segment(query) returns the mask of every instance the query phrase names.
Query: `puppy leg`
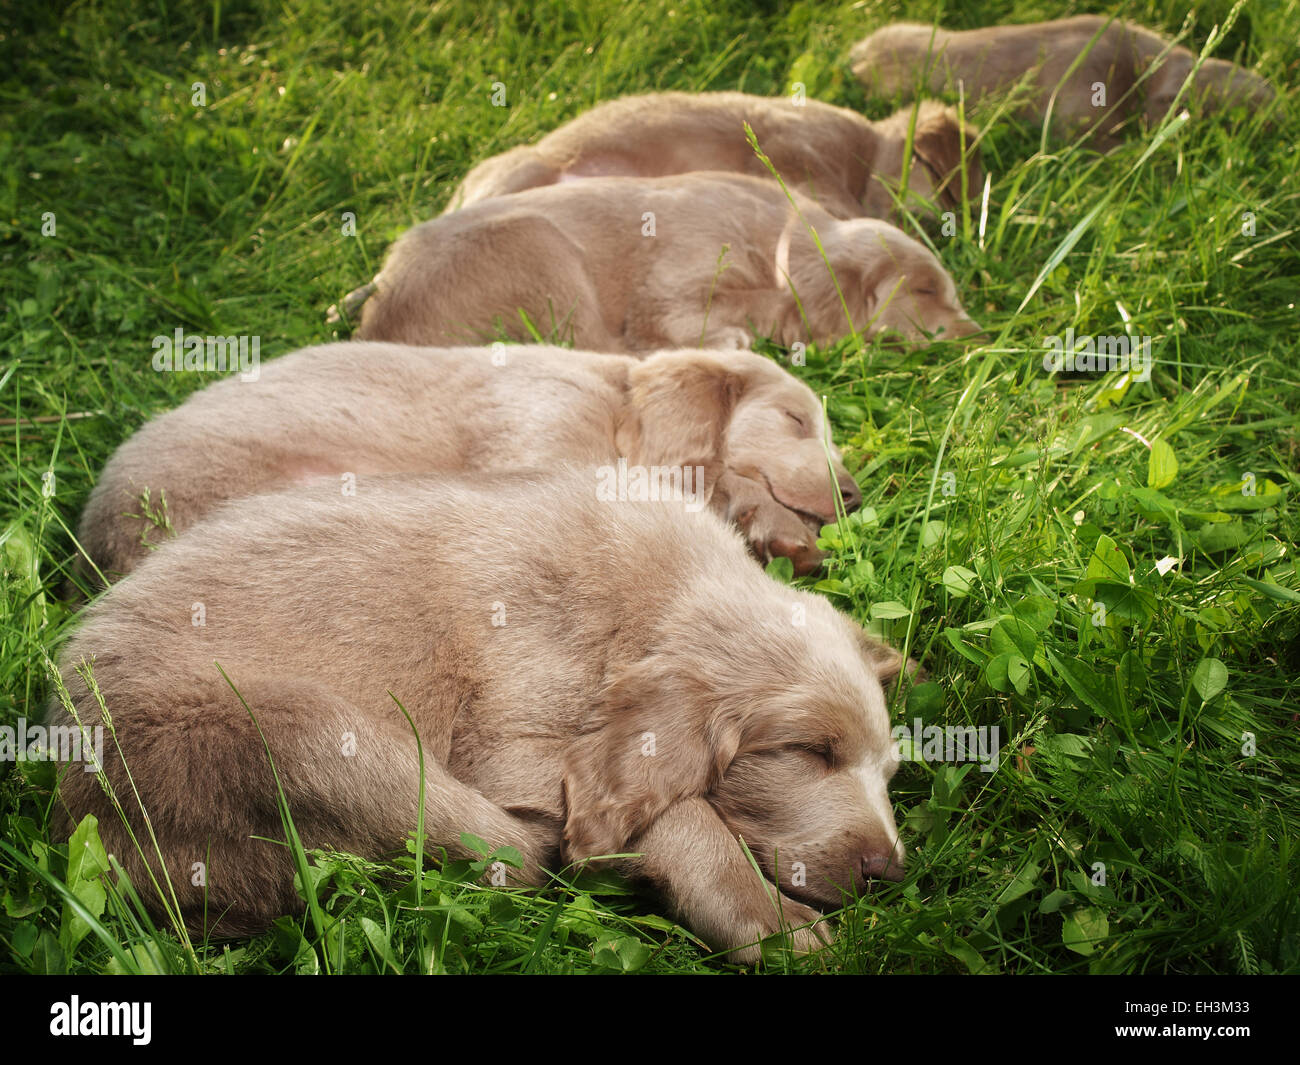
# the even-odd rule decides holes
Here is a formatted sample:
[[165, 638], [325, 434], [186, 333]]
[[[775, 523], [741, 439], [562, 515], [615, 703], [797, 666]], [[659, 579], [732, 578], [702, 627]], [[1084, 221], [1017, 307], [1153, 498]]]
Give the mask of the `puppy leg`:
[[820, 913], [783, 895], [754, 870], [736, 838], [704, 798], [694, 797], [674, 803], [626, 849], [643, 852], [639, 858], [627, 859], [627, 872], [651, 882], [664, 896], [680, 919], [714, 948], [728, 950], [728, 959], [741, 964], [755, 964], [761, 957], [758, 941], [791, 927], [790, 940], [797, 952], [813, 952], [829, 941], [830, 935]]
[[721, 350], [751, 350], [755, 336], [747, 329], [737, 323], [737, 315], [723, 300], [716, 298], [708, 309], [701, 305], [697, 311], [690, 310], [688, 300], [674, 301], [673, 307], [663, 309], [661, 314], [655, 316], [653, 328], [643, 331], [643, 339], [636, 347], [648, 350], [656, 348], [698, 348]]
[[[172, 675], [164, 688], [120, 671], [132, 667], [105, 655], [95, 665], [122, 748], [121, 758], [109, 745], [104, 768], [139, 848], [94, 775], [73, 764], [61, 781], [61, 793], [74, 823], [89, 812], [97, 816], [106, 849], [116, 854], [142, 895], [158, 908], [153, 884], [169, 879], [185, 923], [198, 931], [204, 923], [224, 936], [264, 929], [275, 916], [303, 908], [294, 890], [292, 865], [276, 803], [277, 777], [304, 848], [330, 848], [375, 858], [401, 849], [416, 825], [420, 779], [414, 735], [394, 704], [391, 716], [360, 709], [307, 680], [231, 676], [260, 725], [261, 735], [232, 691], [206, 677]], [[437, 760], [431, 737], [425, 737], [425, 833], [431, 852], [443, 845], [452, 857], [474, 857], [459, 842], [461, 832], [477, 834], [491, 846], [512, 845], [524, 856], [523, 881], [540, 882], [539, 864], [547, 849], [537, 830], [452, 776]], [[82, 690], [79, 714], [90, 725], [99, 716]]]
[[706, 329], [703, 336], [702, 347], [710, 349], [725, 350], [749, 350], [753, 343], [753, 335], [743, 327], [722, 325], [718, 326], [709, 325]]
[[630, 350], [638, 351], [679, 348], [700, 348], [726, 350], [749, 350], [755, 336], [748, 327], [748, 306], [743, 296], [728, 290], [725, 283], [729, 278], [713, 260], [706, 258], [694, 264], [683, 262], [679, 256], [665, 255], [656, 262], [643, 286], [643, 294], [629, 308], [624, 328]]

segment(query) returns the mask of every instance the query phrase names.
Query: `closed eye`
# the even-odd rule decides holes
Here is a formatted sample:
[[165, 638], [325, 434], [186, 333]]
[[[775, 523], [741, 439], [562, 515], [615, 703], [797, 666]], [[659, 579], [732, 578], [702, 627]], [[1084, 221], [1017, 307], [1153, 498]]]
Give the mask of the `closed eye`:
[[801, 416], [789, 411], [785, 411], [786, 416], [794, 421], [804, 433], [809, 433], [810, 429], [805, 419]]
[[828, 744], [824, 743], [796, 744], [792, 749], [807, 755], [815, 756], [828, 766], [833, 766], [835, 758], [833, 748]]

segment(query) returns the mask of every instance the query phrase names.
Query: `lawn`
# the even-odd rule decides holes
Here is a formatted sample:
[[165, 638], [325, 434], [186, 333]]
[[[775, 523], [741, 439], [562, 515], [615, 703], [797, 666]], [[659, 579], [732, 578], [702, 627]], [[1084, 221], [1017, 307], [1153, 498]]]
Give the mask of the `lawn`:
[[[943, 229], [907, 224], [937, 251], [987, 335], [973, 348], [943, 343], [910, 354], [851, 338], [799, 360], [760, 344], [824, 395], [848, 464], [864, 490], [863, 509], [823, 535], [835, 554], [824, 574], [800, 580], [926, 665], [930, 679], [897, 693], [895, 721], [998, 728], [997, 771], [950, 761], [907, 762], [891, 789], [910, 860], [906, 879], [845, 903], [834, 946], [808, 959], [772, 951], [769, 972], [1268, 973], [1300, 971], [1300, 705], [1300, 523], [1290, 493], [1300, 487], [1300, 258], [1296, 230], [1300, 128], [1292, 112], [1300, 1], [1254, 2], [1137, 0], [1121, 13], [1201, 48], [1235, 11], [1213, 54], [1252, 66], [1281, 90], [1276, 109], [1139, 128], [1108, 156], [1044, 137], [994, 105], [972, 113], [982, 126], [988, 198]], [[212, 379], [202, 372], [154, 372], [152, 338], [174, 332], [260, 337], [263, 359], [347, 335], [324, 310], [373, 274], [398, 233], [440, 211], [471, 164], [540, 135], [603, 99], [652, 89], [794, 92], [883, 117], [897, 102], [868, 97], [846, 68], [849, 45], [892, 19], [938, 20], [951, 29], [1120, 8], [1023, 0], [759, 4], [714, 0], [334, 4], [319, 0], [53, 2], [26, 5], [0, 33], [4, 112], [0, 133], [0, 428], [6, 440], [0, 474], [0, 724], [39, 719], [53, 689], [48, 666], [81, 607], [71, 584], [76, 518], [107, 457], [142, 423]], [[74, 862], [48, 826], [56, 800], [50, 763], [0, 763], [0, 972], [724, 972], [730, 969], [625, 883], [592, 875], [533, 893], [483, 888], [476, 868], [315, 854], [303, 886], [320, 904], [253, 940], [212, 943], [149, 925], [124, 889], [94, 875], [94, 826], [82, 826]], [[1151, 374], [1048, 372], [1052, 341], [1069, 335], [1150, 338]]]

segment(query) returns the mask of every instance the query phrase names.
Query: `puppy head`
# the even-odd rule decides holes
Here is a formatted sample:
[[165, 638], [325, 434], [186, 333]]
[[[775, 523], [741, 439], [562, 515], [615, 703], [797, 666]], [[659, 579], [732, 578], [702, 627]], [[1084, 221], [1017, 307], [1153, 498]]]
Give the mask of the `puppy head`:
[[890, 733], [885, 691], [902, 666], [901, 656], [877, 643], [867, 652], [865, 636], [857, 631], [832, 641], [837, 660], [811, 663], [746, 734], [735, 756], [710, 793], [710, 801], [733, 833], [745, 840], [764, 874], [790, 896], [821, 909], [839, 906], [843, 891], [861, 891], [870, 879], [902, 879], [904, 854], [886, 787], [900, 763], [897, 746]]
[[[885, 332], [898, 336], [909, 346], [922, 346], [934, 339], [958, 339], [980, 331], [961, 306], [952, 278], [932, 252], [888, 223], [873, 219], [856, 219], [841, 223], [831, 240], [823, 239], [857, 329], [869, 338]], [[822, 300], [805, 300], [805, 306], [815, 306], [836, 336], [845, 333], [843, 309], [825, 299], [823, 290], [834, 289], [822, 265], [820, 280], [813, 270], [806, 283], [812, 292], [823, 291]]]
[[[876, 125], [884, 141], [865, 205], [871, 214], [892, 215], [893, 198], [883, 189], [886, 184], [897, 190], [903, 167], [903, 149], [915, 113], [908, 184], [910, 192], [919, 203], [909, 202], [908, 206], [922, 217], [933, 216], [930, 204], [939, 212], [960, 210], [963, 201], [975, 202], [979, 197], [984, 178], [977, 145], [980, 131], [975, 127], [961, 122], [955, 109], [933, 100], [924, 100], [914, 106], [904, 107]], [[966, 151], [965, 186], [962, 182], [962, 145]]]
[[1223, 109], [1246, 106], [1256, 109], [1261, 108], [1272, 102], [1276, 94], [1269, 82], [1253, 72], [1228, 61], [1209, 59], [1203, 64], [1196, 77], [1195, 88], [1202, 96], [1208, 109]]
[[792, 520], [776, 513], [781, 507], [807, 519], [814, 532], [836, 519], [835, 490], [837, 484], [848, 511], [859, 506], [862, 494], [834, 448], [819, 402], [809, 388], [767, 358], [748, 352], [685, 351], [654, 354], [630, 370], [632, 399], [639, 429], [635, 442], [626, 433], [619, 450], [645, 464], [707, 466], [713, 475], [724, 470], [761, 486], [768, 499], [756, 498], [752, 489], [738, 507], [720, 499], [717, 509], [729, 506], [731, 520], [738, 520], [751, 505], [764, 504], [763, 517], [780, 526], [786, 540], [793, 541]]
[[[903, 854], [886, 788], [899, 760], [891, 734], [884, 687], [902, 666], [902, 658], [875, 645], [870, 653], [859, 628], [816, 596], [802, 596], [758, 617], [740, 607], [688, 619], [678, 637], [624, 672], [611, 686], [589, 734], [576, 745], [565, 766], [566, 852], [571, 859], [635, 848], [635, 840], [665, 809], [682, 798], [704, 796], [732, 831], [743, 838], [765, 872], [795, 898], [828, 905], [839, 904], [841, 889], [861, 889], [868, 879], [900, 877]], [[791, 625], [788, 611], [793, 604], [804, 609], [806, 625]]]
[[821, 404], [811, 389], [769, 359], [750, 353], [728, 353], [724, 358], [731, 371], [743, 380], [724, 432], [722, 464], [729, 471], [765, 486], [778, 505], [804, 516], [819, 526], [836, 521], [836, 487], [847, 510], [854, 510], [861, 504], [861, 491], [841, 462], [840, 452], [833, 444]]
[[[1276, 93], [1268, 81], [1248, 70], [1228, 61], [1208, 58], [1202, 65], [1183, 99], [1189, 107], [1206, 113], [1244, 106], [1259, 109], [1272, 102]], [[1148, 125], [1158, 124], [1168, 111], [1192, 68], [1193, 59], [1175, 54], [1167, 59], [1148, 79], [1144, 113]]]

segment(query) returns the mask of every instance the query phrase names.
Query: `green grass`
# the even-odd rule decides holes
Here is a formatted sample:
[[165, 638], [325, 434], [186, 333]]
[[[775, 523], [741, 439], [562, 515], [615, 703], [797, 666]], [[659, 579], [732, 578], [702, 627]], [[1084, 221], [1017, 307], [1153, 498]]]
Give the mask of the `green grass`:
[[[931, 680], [900, 695], [897, 720], [999, 726], [1005, 749], [996, 774], [957, 764], [907, 763], [892, 788], [910, 857], [908, 877], [848, 906], [831, 949], [799, 962], [774, 954], [772, 969], [855, 972], [1300, 972], [1297, 678], [1300, 673], [1300, 584], [1294, 492], [1300, 484], [1296, 121], [1292, 115], [1298, 0], [1247, 4], [1214, 54], [1250, 63], [1284, 89], [1279, 108], [1137, 136], [1106, 158], [1040, 140], [1037, 131], [999, 119], [982, 142], [991, 198], [934, 243], [989, 340], [970, 352], [945, 344], [912, 355], [847, 341], [795, 369], [823, 394], [866, 501], [834, 534], [835, 560], [816, 588], [927, 665]], [[320, 0], [28, 5], [0, 42], [4, 108], [0, 194], [0, 429], [8, 439], [1, 476], [0, 718], [38, 717], [52, 687], [45, 663], [74, 618], [65, 596], [76, 516], [108, 454], [145, 420], [208, 381], [203, 375], [152, 373], [150, 338], [173, 330], [261, 336], [264, 358], [333, 338], [323, 309], [370, 276], [399, 231], [440, 211], [457, 179], [478, 159], [535, 137], [604, 98], [648, 89], [783, 91], [802, 80], [811, 96], [883, 116], [893, 102], [866, 98], [843, 61], [851, 43], [891, 18], [936, 19], [954, 28], [1068, 14], [1062, 5], [1029, 2], [752, 5], [711, 1], [421, 5], [385, 0], [338, 10]], [[477, 882], [490, 859], [441, 868], [317, 854], [305, 868], [313, 913], [236, 944], [189, 943], [140, 919], [128, 886], [112, 886], [88, 825], [72, 850], [50, 835], [52, 767], [0, 765], [0, 972], [720, 971], [726, 968], [627, 886], [605, 876], [563, 881], [541, 892], [496, 891]], [[1154, 338], [1151, 382], [1043, 372], [1045, 337], [1126, 332]], [[1124, 13], [1170, 33], [1183, 27], [1185, 4], [1145, 0]], [[1188, 28], [1198, 49], [1232, 6], [1206, 0]], [[357, 237], [341, 235], [343, 212], [356, 213]], [[190, 104], [197, 81], [206, 83], [206, 107]], [[54, 212], [57, 234], [41, 235], [43, 213]], [[489, 102], [499, 80], [510, 106]]]

